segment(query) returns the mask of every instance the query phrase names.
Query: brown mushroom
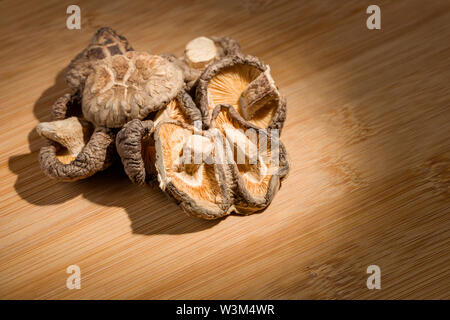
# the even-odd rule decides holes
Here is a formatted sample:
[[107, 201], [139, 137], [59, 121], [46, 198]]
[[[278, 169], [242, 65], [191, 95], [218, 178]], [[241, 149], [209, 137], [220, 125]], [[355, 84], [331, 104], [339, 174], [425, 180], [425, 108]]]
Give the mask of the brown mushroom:
[[118, 34], [112, 29], [108, 27], [103, 27], [98, 29], [91, 39], [89, 45], [71, 61], [67, 69], [65, 77], [68, 86], [74, 90], [82, 90], [86, 79], [92, 70], [93, 64], [96, 61], [118, 54], [123, 54], [128, 51], [133, 51], [133, 50], [128, 41], [124, 36]]
[[257, 127], [244, 120], [231, 105], [220, 104], [216, 106], [212, 114], [211, 127], [219, 130], [225, 137], [228, 144], [227, 152], [231, 154], [232, 160], [229, 166], [233, 176], [235, 185], [234, 193], [234, 205], [236, 213], [247, 214], [260, 211], [264, 209], [270, 204], [274, 197], [280, 186], [281, 180], [285, 178], [289, 170], [289, 166], [286, 151], [283, 144], [279, 139], [277, 130], [264, 130]]
[[147, 120], [141, 121], [137, 119], [128, 122], [119, 132], [116, 139], [116, 146], [125, 170], [132, 182], [141, 185], [151, 182], [156, 175], [155, 162], [155, 145], [153, 137], [153, 129], [158, 123], [170, 120], [179, 121], [188, 124], [193, 125], [195, 121], [201, 121], [201, 116], [200, 112], [189, 95], [183, 89], [177, 96], [168, 103], [166, 107], [162, 109], [153, 117]]
[[[160, 188], [173, 197], [187, 214], [206, 219], [215, 219], [227, 215], [233, 210], [232, 203], [232, 179], [226, 164], [213, 162], [211, 158], [221, 152], [224, 158], [224, 152], [221, 134], [200, 130], [192, 126], [179, 122], [168, 121], [158, 124], [155, 130], [156, 166]], [[200, 161], [196, 161], [192, 156], [192, 150], [201, 156]]]
[[86, 178], [108, 167], [112, 162], [114, 151], [114, 141], [115, 135], [110, 129], [102, 128], [94, 128], [94, 126], [82, 118], [74, 116], [82, 113], [78, 94], [66, 94], [55, 102], [52, 108], [52, 121], [39, 124], [36, 129], [40, 135], [47, 139], [47, 144], [40, 149], [39, 157], [40, 165], [45, 174], [52, 178], [64, 181], [71, 181]]
[[232, 212], [243, 214], [249, 214], [264, 210], [270, 204], [289, 170], [289, 166], [285, 148], [277, 136], [278, 130], [263, 130], [249, 123], [239, 115], [233, 106], [220, 104], [216, 107], [212, 115], [211, 128], [203, 131], [199, 129], [181, 122], [167, 121], [157, 124], [154, 134], [156, 161], [156, 168], [161, 189], [177, 200], [184, 211], [190, 215], [208, 219], [220, 218]]
[[211, 119], [211, 114], [217, 104], [231, 104], [244, 119], [251, 124], [263, 129], [269, 129], [273, 128], [282, 129], [286, 115], [286, 105], [285, 100], [280, 94], [270, 74], [270, 68], [255, 57], [251, 56], [233, 55], [235, 56], [228, 56], [210, 65], [202, 74], [198, 81], [196, 92], [196, 99], [202, 114], [205, 125], [209, 126]]
[[144, 119], [152, 112], [161, 109], [179, 93], [183, 85], [183, 76], [180, 69], [162, 57], [142, 52], [131, 51], [121, 55], [111, 56], [97, 62], [93, 70], [88, 76], [83, 93], [82, 106], [84, 117], [96, 125], [113, 128], [120, 127], [132, 119]]
[[[35, 130], [48, 141], [40, 151], [39, 158], [42, 169], [50, 177], [64, 181], [71, 181], [88, 177], [111, 165], [115, 146], [127, 174], [133, 182], [142, 185], [158, 179], [161, 189], [175, 199], [187, 214], [207, 219], [216, 219], [232, 213], [249, 214], [264, 210], [271, 202], [289, 170], [286, 151], [278, 136], [286, 118], [286, 104], [270, 74], [270, 68], [255, 57], [243, 55], [237, 42], [230, 38], [218, 37], [199, 37], [187, 43], [183, 58], [178, 59], [173, 55], [159, 56], [133, 51], [127, 40], [108, 27], [97, 30], [88, 47], [70, 62], [65, 78], [75, 93], [65, 95], [56, 101], [52, 109], [52, 121], [39, 124]], [[198, 109], [190, 95], [195, 90]], [[115, 139], [115, 130], [109, 128], [122, 128]]]

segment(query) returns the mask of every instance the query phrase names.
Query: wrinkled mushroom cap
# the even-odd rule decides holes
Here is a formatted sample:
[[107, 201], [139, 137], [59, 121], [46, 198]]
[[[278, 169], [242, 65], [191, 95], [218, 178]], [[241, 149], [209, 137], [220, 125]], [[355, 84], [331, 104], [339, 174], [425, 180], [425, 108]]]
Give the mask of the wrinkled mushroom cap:
[[266, 208], [273, 199], [280, 186], [281, 180], [285, 178], [289, 170], [289, 165], [285, 148], [283, 144], [279, 139], [278, 135], [271, 135], [271, 131], [264, 130], [250, 124], [239, 115], [233, 106], [221, 104], [216, 107], [213, 112], [211, 126], [217, 129], [223, 134], [228, 145], [227, 151], [232, 160], [229, 167], [234, 178], [235, 185], [234, 196], [235, 194], [234, 204], [236, 212], [243, 214], [248, 214], [260, 211]]
[[193, 125], [195, 121], [201, 121], [201, 114], [190, 96], [183, 90], [152, 118], [153, 121], [149, 120], [141, 121], [136, 119], [129, 122], [118, 132], [116, 140], [116, 147], [126, 172], [132, 182], [141, 185], [151, 182], [156, 174], [155, 163], [155, 145], [153, 137], [153, 129], [158, 123], [168, 121], [177, 121], [188, 124]]
[[97, 62], [92, 73], [88, 76], [83, 93], [82, 107], [85, 118], [98, 126], [114, 128], [120, 127], [132, 119], [143, 119], [152, 112], [162, 108], [179, 93], [183, 86], [183, 76], [180, 69], [162, 57], [142, 52], [130, 51], [123, 55], [112, 56]]
[[45, 174], [54, 179], [62, 181], [72, 181], [86, 178], [110, 166], [113, 160], [114, 150], [114, 142], [115, 134], [110, 129], [104, 128], [98, 128], [94, 129], [92, 125], [83, 119], [78, 117], [81, 113], [81, 105], [77, 94], [67, 94], [57, 99], [52, 108], [52, 121], [38, 125], [37, 131], [47, 140], [47, 144], [40, 149], [39, 160], [41, 168]]
[[[208, 132], [201, 131], [191, 126], [178, 122], [163, 122], [158, 124], [155, 130], [156, 166], [161, 189], [173, 197], [187, 214], [206, 219], [215, 219], [228, 214], [232, 209], [231, 191], [230, 184], [225, 181], [231, 181], [225, 165], [213, 163], [209, 164], [205, 162], [195, 163], [184, 163], [185, 152], [191, 148], [199, 148], [201, 152], [218, 152], [218, 148], [223, 148], [219, 141], [220, 137]], [[193, 138], [193, 134], [199, 137]]]
[[211, 114], [217, 104], [231, 104], [243, 118], [252, 125], [265, 129], [268, 128], [277, 128], [281, 130], [285, 120], [286, 114], [286, 104], [284, 99], [280, 94], [270, 74], [270, 68], [255, 57], [249, 56], [236, 55], [234, 56], [228, 56], [210, 65], [203, 73], [199, 79], [196, 92], [196, 100], [202, 112], [204, 124], [208, 127], [211, 120]]
[[98, 29], [91, 39], [88, 47], [78, 54], [70, 63], [66, 71], [65, 80], [69, 87], [75, 90], [82, 89], [86, 79], [92, 70], [93, 62], [118, 54], [123, 54], [128, 51], [133, 51], [133, 50], [128, 41], [124, 36], [118, 34], [112, 29], [108, 27], [103, 27]]
[[95, 130], [87, 143], [74, 159], [69, 162], [65, 163], [60, 160], [61, 146], [51, 142], [46, 146], [42, 147], [40, 151], [39, 158], [40, 165], [45, 174], [52, 178], [62, 181], [73, 181], [86, 178], [91, 176], [99, 171], [103, 170], [111, 165], [114, 152], [114, 134], [110, 129], [104, 128], [97, 128]]
[[149, 120], [142, 121], [135, 119], [126, 124], [118, 133], [116, 139], [116, 148], [121, 159], [125, 172], [132, 182], [136, 184], [143, 185], [149, 182], [151, 175], [156, 173], [156, 170], [154, 166], [155, 160], [155, 152], [153, 136], [152, 135], [154, 127], [153, 122]]

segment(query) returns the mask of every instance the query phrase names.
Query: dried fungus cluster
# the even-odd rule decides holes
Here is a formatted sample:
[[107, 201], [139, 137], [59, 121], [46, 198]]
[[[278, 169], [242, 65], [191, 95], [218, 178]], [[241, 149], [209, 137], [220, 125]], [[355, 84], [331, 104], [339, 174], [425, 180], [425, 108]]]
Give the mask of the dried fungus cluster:
[[133, 184], [146, 185], [158, 181], [160, 188], [174, 199], [187, 214], [207, 219], [215, 219], [232, 213], [247, 214], [264, 210], [271, 202], [289, 168], [285, 147], [279, 138], [286, 116], [286, 103], [275, 84], [268, 66], [255, 57], [243, 54], [238, 43], [228, 37], [200, 37], [188, 42], [182, 57], [169, 54], [158, 55], [133, 50], [125, 37], [106, 27], [98, 30], [87, 47], [70, 62], [66, 72], [66, 81], [72, 92], [57, 99], [52, 108], [52, 121], [38, 124], [37, 131], [48, 143], [40, 149], [39, 160], [43, 171], [52, 178], [64, 181], [71, 181], [86, 178], [108, 167], [119, 155], [125, 171]]

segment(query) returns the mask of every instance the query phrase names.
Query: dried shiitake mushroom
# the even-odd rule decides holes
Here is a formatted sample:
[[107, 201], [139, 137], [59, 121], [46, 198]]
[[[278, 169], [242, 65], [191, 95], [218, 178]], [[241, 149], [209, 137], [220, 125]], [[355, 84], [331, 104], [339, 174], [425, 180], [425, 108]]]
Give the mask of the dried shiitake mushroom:
[[98, 126], [113, 128], [121, 127], [132, 119], [144, 119], [152, 112], [161, 109], [179, 93], [183, 86], [183, 75], [180, 69], [166, 59], [156, 55], [151, 55], [145, 52], [129, 51], [122, 55], [111, 56], [97, 62], [87, 79], [83, 93], [82, 107], [85, 118]]
[[234, 184], [234, 205], [236, 213], [247, 214], [260, 211], [266, 208], [273, 199], [280, 186], [281, 180], [285, 178], [289, 170], [289, 166], [286, 151], [284, 146], [277, 135], [272, 135], [271, 131], [260, 129], [246, 121], [240, 116], [233, 106], [224, 104], [217, 105], [212, 114], [211, 127], [217, 129], [225, 136], [228, 147], [227, 152], [234, 158], [230, 162], [229, 168], [232, 172]]
[[[133, 50], [126, 39], [109, 28], [101, 28], [95, 33], [88, 47], [72, 60], [66, 72], [66, 81], [73, 93], [60, 98], [53, 104], [51, 121], [40, 123], [36, 128], [38, 134], [47, 139], [47, 144], [40, 149], [39, 160], [43, 171], [50, 177], [64, 181], [72, 181], [88, 177], [112, 164], [116, 148], [127, 174], [134, 183], [142, 185], [158, 181], [161, 189], [174, 198], [183, 210], [190, 215], [207, 219], [216, 219], [232, 213], [249, 214], [264, 210], [271, 202], [289, 170], [286, 151], [278, 136], [285, 120], [286, 104], [270, 74], [270, 68], [255, 57], [243, 55], [239, 45], [234, 39], [223, 37], [200, 37], [192, 40], [186, 46], [183, 57], [179, 58], [171, 54], [159, 56]], [[197, 106], [190, 94], [196, 96]]]
[[198, 79], [205, 68], [213, 62], [226, 56], [240, 54], [241, 50], [239, 44], [234, 39], [227, 37], [199, 37], [188, 42], [185, 48], [184, 54], [182, 58], [178, 58], [172, 54], [166, 54], [162, 56], [177, 65], [183, 72], [187, 92], [188, 91], [195, 87]]
[[123, 54], [128, 51], [133, 51], [133, 50], [128, 41], [124, 36], [118, 34], [112, 29], [108, 27], [102, 27], [94, 34], [87, 48], [78, 54], [70, 63], [67, 69], [65, 77], [68, 86], [74, 90], [82, 90], [87, 76], [91, 73], [93, 64], [97, 61], [114, 55]]
[[119, 132], [116, 139], [116, 147], [119, 154], [125, 170], [132, 182], [140, 185], [148, 183], [156, 176], [155, 162], [155, 145], [153, 137], [153, 129], [158, 123], [173, 120], [188, 124], [193, 125], [195, 121], [201, 121], [201, 114], [190, 96], [183, 90], [153, 117], [148, 120], [141, 121], [137, 119], [128, 122]]
[[[194, 150], [204, 159], [210, 159], [221, 150], [224, 155], [221, 135], [217, 132], [202, 131], [192, 126], [179, 122], [167, 121], [157, 125], [154, 133], [156, 152], [156, 167], [161, 189], [173, 197], [187, 214], [206, 219], [215, 219], [228, 214], [232, 209], [231, 187], [232, 180], [225, 164], [212, 161], [197, 161], [191, 158]], [[186, 161], [187, 157], [191, 160]]]
[[64, 181], [71, 181], [86, 178], [107, 167], [111, 164], [114, 152], [114, 141], [115, 135], [110, 129], [102, 128], [96, 128], [90, 123], [81, 117], [81, 104], [78, 94], [66, 94], [55, 102], [52, 108], [52, 121], [40, 123], [36, 128], [38, 134], [47, 139], [47, 144], [40, 149], [39, 158], [41, 168], [49, 177]]
[[272, 201], [281, 184], [281, 180], [287, 175], [289, 168], [285, 149], [277, 135], [272, 136], [270, 131], [262, 129], [250, 124], [239, 115], [233, 106], [221, 104], [215, 108], [212, 115], [211, 128], [207, 130], [202, 130], [180, 122], [168, 121], [157, 124], [154, 134], [156, 159], [156, 168], [161, 189], [173, 197], [187, 214], [207, 219], [216, 219], [234, 212], [241, 214], [249, 214], [264, 210]]
[[211, 120], [211, 114], [217, 104], [231, 104], [243, 118], [251, 124], [264, 129], [282, 129], [286, 115], [286, 105], [285, 100], [280, 94], [270, 74], [270, 68], [255, 57], [251, 56], [233, 55], [219, 60], [208, 67], [202, 74], [198, 81], [196, 92], [196, 99], [202, 114], [204, 123], [208, 127]]

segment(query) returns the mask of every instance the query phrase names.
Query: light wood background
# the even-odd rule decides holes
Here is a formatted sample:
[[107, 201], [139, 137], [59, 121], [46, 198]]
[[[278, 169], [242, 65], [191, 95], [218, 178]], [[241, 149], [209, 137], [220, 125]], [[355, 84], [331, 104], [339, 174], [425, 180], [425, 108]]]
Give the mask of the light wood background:
[[[77, 1], [81, 8], [82, 30], [66, 30], [66, 8], [72, 1], [0, 1], [0, 8], [0, 268], [0, 299], [67, 299], [212, 299], [301, 299], [305, 298], [356, 299], [450, 298], [450, 1], [442, 1], [252, 1]], [[73, 183], [60, 183], [48, 179], [40, 170], [37, 158], [38, 150], [44, 143], [33, 128], [40, 122], [49, 120], [50, 105], [66, 91], [62, 71], [73, 56], [85, 47], [96, 28], [107, 25], [125, 35], [136, 49], [157, 53], [172, 52], [180, 55], [187, 41], [200, 35], [227, 35], [237, 39], [245, 52], [259, 57], [271, 66], [273, 76], [288, 101], [288, 117], [282, 137], [290, 156], [292, 170], [272, 204], [264, 213], [247, 217], [233, 216], [213, 222], [189, 218], [159, 190], [131, 185], [119, 165], [89, 179]], [[381, 7], [382, 30], [367, 30], [365, 8], [374, 2]], [[81, 266], [81, 290], [67, 290], [65, 269], [72, 264]], [[368, 290], [366, 268], [373, 264], [381, 267], [381, 290]]]

